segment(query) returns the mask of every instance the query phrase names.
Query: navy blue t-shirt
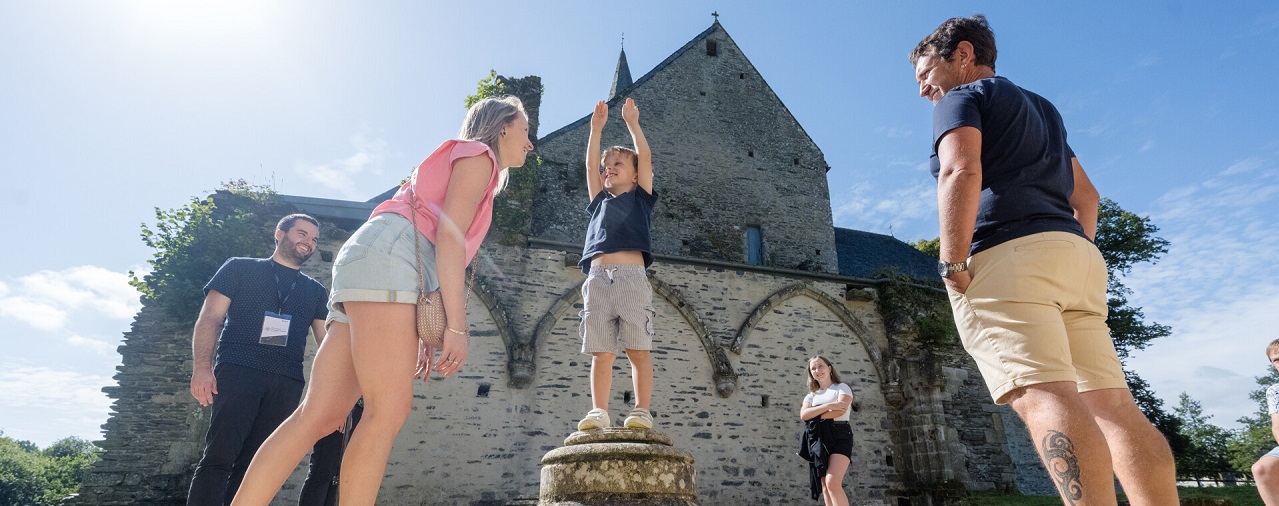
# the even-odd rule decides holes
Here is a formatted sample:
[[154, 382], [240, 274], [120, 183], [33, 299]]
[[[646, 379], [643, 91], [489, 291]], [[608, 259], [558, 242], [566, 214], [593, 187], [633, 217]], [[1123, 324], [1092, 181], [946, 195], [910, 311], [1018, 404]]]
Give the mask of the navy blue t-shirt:
[[974, 254], [1006, 241], [1041, 232], [1064, 231], [1087, 238], [1068, 200], [1074, 189], [1072, 164], [1073, 152], [1068, 145], [1065, 127], [1056, 108], [1047, 100], [1014, 84], [1006, 78], [995, 76], [956, 87], [945, 94], [934, 109], [931, 166], [933, 177], [938, 177], [940, 170], [937, 147], [942, 136], [948, 131], [965, 126], [975, 127], [982, 132], [982, 178], [980, 204], [970, 254]]
[[[303, 358], [308, 330], [315, 320], [324, 320], [327, 315], [328, 293], [319, 282], [297, 270], [278, 264], [271, 259], [231, 258], [226, 261], [204, 288], [205, 294], [214, 289], [231, 300], [218, 342], [215, 365], [224, 363], [235, 364], [303, 380]], [[269, 312], [290, 315], [287, 345], [279, 346], [260, 343], [265, 315]]]
[[643, 255], [646, 268], [652, 264], [650, 229], [652, 212], [657, 201], [657, 196], [646, 191], [637, 184], [634, 189], [615, 197], [602, 189], [585, 209], [591, 217], [586, 234], [584, 249], [579, 266], [585, 274], [589, 272], [591, 259], [594, 255], [624, 251], [640, 251]]

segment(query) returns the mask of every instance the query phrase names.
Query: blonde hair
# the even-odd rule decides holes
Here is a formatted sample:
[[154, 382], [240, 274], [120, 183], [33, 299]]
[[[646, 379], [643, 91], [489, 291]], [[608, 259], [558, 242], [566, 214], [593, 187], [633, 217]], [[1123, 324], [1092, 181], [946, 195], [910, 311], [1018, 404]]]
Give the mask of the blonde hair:
[[613, 155], [628, 156], [632, 161], [632, 165], [634, 169], [638, 170], [638, 154], [635, 150], [624, 146], [616, 145], [608, 148], [603, 151], [601, 157], [601, 162], [607, 160], [608, 156]]
[[1276, 339], [1269, 344], [1266, 349], [1267, 353], [1267, 358], [1268, 358], [1277, 351], [1279, 351], [1279, 339]]
[[[458, 134], [459, 139], [482, 142], [492, 150], [497, 160], [501, 161], [500, 138], [502, 130], [511, 124], [520, 115], [527, 117], [522, 103], [519, 98], [510, 95], [483, 99], [477, 102], [469, 108]], [[499, 167], [500, 173], [496, 193], [505, 188], [508, 176], [506, 167]]]
[[820, 384], [812, 375], [812, 371], [810, 366], [812, 361], [820, 359], [830, 368], [831, 385], [842, 383], [836, 370], [830, 360], [822, 356], [818, 355], [811, 358], [805, 361], [805, 368], [808, 378], [807, 385], [810, 392], [815, 392], [821, 388]]

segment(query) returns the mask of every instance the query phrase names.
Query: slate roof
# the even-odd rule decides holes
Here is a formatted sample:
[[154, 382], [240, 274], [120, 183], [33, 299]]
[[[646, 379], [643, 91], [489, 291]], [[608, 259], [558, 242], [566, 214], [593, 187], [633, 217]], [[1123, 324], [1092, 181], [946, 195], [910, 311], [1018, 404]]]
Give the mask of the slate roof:
[[836, 227], [834, 231], [840, 275], [869, 278], [880, 278], [880, 268], [891, 267], [919, 281], [938, 282], [936, 260], [906, 243], [891, 236], [880, 234]]

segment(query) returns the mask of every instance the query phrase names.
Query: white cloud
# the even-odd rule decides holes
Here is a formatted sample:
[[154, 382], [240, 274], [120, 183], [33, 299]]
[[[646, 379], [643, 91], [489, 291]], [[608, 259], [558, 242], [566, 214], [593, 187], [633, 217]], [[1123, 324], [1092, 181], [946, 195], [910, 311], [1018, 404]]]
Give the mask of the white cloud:
[[72, 316], [86, 311], [113, 319], [124, 320], [132, 318], [141, 307], [138, 291], [128, 284], [127, 275], [96, 266], [80, 266], [57, 271], [43, 270], [20, 277], [16, 287], [5, 286], [0, 292], [0, 316], [11, 318], [38, 329], [50, 331], [62, 329], [68, 325]]
[[[73, 435], [92, 440], [100, 438], [100, 426], [109, 416], [110, 400], [100, 389], [114, 383], [110, 377], [5, 361], [0, 368], [0, 427], [8, 437], [30, 440], [43, 447], [58, 439]], [[28, 416], [37, 412], [40, 416]]]
[[119, 319], [129, 319], [140, 309], [139, 292], [128, 284], [127, 274], [114, 272], [97, 266], [81, 266], [59, 271], [41, 271], [19, 278], [24, 291], [72, 309], [89, 308], [109, 317]]
[[936, 187], [931, 178], [918, 180], [908, 186], [886, 191], [878, 189], [868, 182], [858, 182], [842, 192], [832, 192], [832, 204], [834, 219], [838, 226], [886, 234], [891, 230], [895, 236], [907, 239], [921, 238], [930, 234], [929, 238], [936, 235], [935, 225], [937, 210]]
[[68, 344], [74, 347], [87, 349], [105, 357], [116, 359], [119, 343], [113, 344], [104, 340], [85, 337], [74, 333], [65, 340]]
[[1132, 304], [1143, 307], [1148, 320], [1172, 326], [1172, 335], [1154, 342], [1150, 349], [1135, 353], [1130, 365], [1152, 384], [1157, 394], [1171, 405], [1182, 390], [1201, 402], [1216, 424], [1232, 427], [1240, 416], [1253, 413], [1257, 407], [1246, 396], [1256, 387], [1252, 379], [1266, 372], [1265, 344], [1278, 336], [1279, 325], [1279, 276], [1269, 275], [1279, 254], [1279, 238], [1272, 218], [1279, 213], [1279, 169], [1273, 161], [1251, 158], [1235, 163], [1200, 183], [1171, 190], [1156, 201], [1150, 219], [1161, 229], [1159, 234], [1171, 242], [1168, 253], [1155, 265], [1143, 264], [1135, 267], [1124, 283], [1134, 290]]
[[388, 143], [380, 138], [370, 140], [363, 131], [352, 135], [350, 141], [356, 152], [351, 155], [322, 164], [300, 164], [295, 170], [308, 179], [325, 187], [335, 190], [348, 198], [361, 197], [359, 186], [355, 182], [357, 177], [367, 174], [382, 175], [382, 167], [389, 154]]
[[1263, 163], [1260, 158], [1253, 157], [1238, 162], [1226, 168], [1220, 175], [1223, 176], [1227, 176], [1245, 173], [1253, 171], [1262, 167]]
[[1146, 142], [1138, 149], [1137, 153], [1146, 153], [1150, 151], [1154, 148], [1156, 144], [1155, 140], [1151, 139]]
[[62, 328], [68, 323], [68, 313], [47, 303], [36, 301], [26, 297], [2, 297], [0, 301], [0, 317], [11, 318], [26, 324], [37, 329], [48, 331], [54, 331]]

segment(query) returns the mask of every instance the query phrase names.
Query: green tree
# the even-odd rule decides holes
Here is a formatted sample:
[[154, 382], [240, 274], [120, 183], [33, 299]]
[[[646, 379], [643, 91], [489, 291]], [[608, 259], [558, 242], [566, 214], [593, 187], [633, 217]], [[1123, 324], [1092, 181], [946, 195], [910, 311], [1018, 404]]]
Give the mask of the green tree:
[[59, 440], [43, 450], [26, 441], [20, 441], [5, 437], [0, 431], [0, 505], [56, 505], [80, 488], [87, 468], [99, 459], [100, 450], [90, 442], [76, 437], [70, 437]]
[[1126, 381], [1138, 407], [1147, 417], [1150, 422], [1161, 432], [1167, 440], [1174, 456], [1183, 454], [1190, 446], [1189, 438], [1182, 432], [1182, 421], [1176, 416], [1166, 411], [1163, 407], [1163, 401], [1155, 395], [1147, 382], [1132, 371], [1125, 370]]
[[1241, 472], [1250, 472], [1252, 463], [1278, 444], [1272, 431], [1271, 421], [1265, 396], [1265, 392], [1268, 387], [1279, 383], [1279, 372], [1272, 367], [1268, 367], [1267, 373], [1256, 378], [1257, 389], [1250, 392], [1249, 397], [1257, 403], [1258, 409], [1254, 414], [1242, 417], [1236, 421], [1244, 426], [1234, 433], [1227, 446], [1228, 457], [1233, 468]]
[[142, 293], [144, 302], [157, 305], [177, 316], [189, 317], [197, 313], [204, 299], [203, 286], [228, 258], [236, 256], [263, 256], [271, 252], [275, 219], [292, 212], [291, 207], [280, 203], [273, 190], [240, 180], [227, 183], [213, 194], [203, 199], [192, 198], [185, 206], [165, 211], [156, 207], [156, 224], [149, 226], [143, 222], [141, 236], [144, 243], [155, 250], [154, 258], [147, 261], [152, 270], [143, 277], [133, 271], [129, 271], [130, 283]]
[[1159, 230], [1148, 217], [1142, 217], [1123, 209], [1111, 199], [1105, 198], [1100, 202], [1097, 232], [1095, 242], [1106, 262], [1109, 275], [1108, 296], [1108, 325], [1121, 359], [1125, 359], [1131, 351], [1145, 349], [1152, 340], [1169, 335], [1172, 330], [1167, 326], [1152, 322], [1146, 322], [1141, 308], [1129, 306], [1128, 296], [1132, 291], [1122, 283], [1122, 276], [1130, 273], [1133, 266], [1145, 262], [1156, 263], [1163, 254], [1167, 253], [1168, 241], [1155, 235]]
[[89, 441], [73, 436], [56, 441], [42, 452], [46, 460], [43, 472], [45, 486], [43, 497], [46, 504], [57, 504], [64, 498], [77, 492], [83, 482], [88, 468], [100, 459], [100, 449]]
[[500, 96], [508, 94], [507, 88], [495, 71], [491, 69], [488, 76], [477, 82], [477, 93], [465, 97], [464, 102], [465, 108], [469, 110], [472, 105], [485, 98]]
[[919, 240], [913, 243], [908, 243], [916, 249], [927, 254], [936, 259], [940, 259], [940, 237], [929, 240], [925, 239]]
[[[533, 198], [537, 171], [543, 162], [539, 156], [534, 152], [521, 167], [512, 169], [508, 173], [507, 185], [500, 198], [494, 200], [492, 228], [489, 235], [502, 244], [523, 244], [527, 239], [528, 229], [531, 223], [530, 206]], [[514, 80], [510, 83], [505, 82], [493, 69], [488, 76], [478, 82], [476, 93], [465, 97], [464, 104], [468, 109], [477, 102], [483, 99], [505, 95], [515, 95], [527, 104], [535, 95], [540, 96], [544, 91], [544, 87], [521, 86], [520, 80]]]
[[1231, 437], [1231, 433], [1211, 423], [1212, 416], [1204, 414], [1200, 402], [1191, 398], [1187, 393], [1182, 392], [1179, 397], [1179, 403], [1174, 409], [1177, 417], [1181, 422], [1181, 432], [1189, 441], [1189, 447], [1175, 457], [1177, 466], [1181, 473], [1197, 477], [1214, 477], [1219, 473], [1231, 468], [1227, 452], [1227, 443]]
[[38, 452], [32, 452], [11, 438], [0, 436], [0, 504], [11, 505], [37, 504], [43, 496], [44, 482], [41, 458]]

